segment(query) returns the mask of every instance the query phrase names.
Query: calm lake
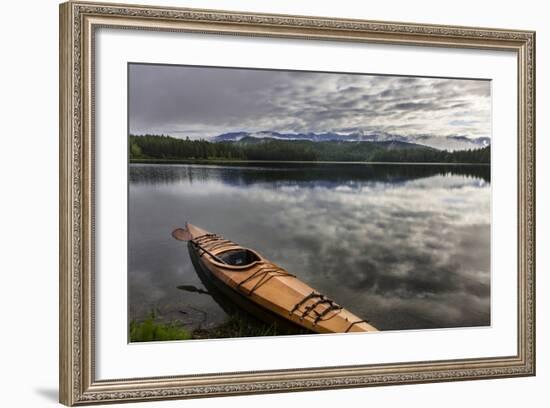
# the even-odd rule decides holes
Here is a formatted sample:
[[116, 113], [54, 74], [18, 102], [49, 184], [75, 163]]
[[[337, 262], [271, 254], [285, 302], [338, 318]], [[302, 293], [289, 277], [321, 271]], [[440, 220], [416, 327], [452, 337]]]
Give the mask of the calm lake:
[[130, 320], [142, 320], [154, 310], [158, 318], [167, 321], [177, 320], [191, 328], [207, 328], [219, 325], [227, 319], [226, 313], [210, 295], [180, 290], [176, 286], [187, 285], [205, 289], [191, 264], [186, 245], [171, 238], [171, 231], [189, 222], [257, 251], [362, 318], [369, 319], [374, 326], [382, 330], [441, 328], [490, 325], [490, 227], [491, 191], [489, 166], [396, 165], [392, 164], [250, 164], [225, 165], [170, 165], [130, 164], [129, 207], [129, 246], [128, 269]]

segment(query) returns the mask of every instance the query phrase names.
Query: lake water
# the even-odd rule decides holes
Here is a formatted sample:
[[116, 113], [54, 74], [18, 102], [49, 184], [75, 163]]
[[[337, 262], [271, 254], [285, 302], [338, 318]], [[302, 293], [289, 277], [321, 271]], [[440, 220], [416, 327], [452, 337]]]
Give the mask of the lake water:
[[129, 319], [141, 320], [156, 309], [157, 317], [166, 321], [177, 320], [191, 328], [209, 328], [223, 323], [227, 317], [223, 309], [209, 295], [179, 290], [178, 285], [189, 285], [204, 288], [191, 263], [185, 244], [172, 239], [171, 231], [187, 221], [256, 250], [329, 297], [382, 330], [442, 328], [490, 325], [490, 219], [491, 195], [489, 167], [463, 166], [368, 164], [254, 164], [227, 165], [130, 165], [129, 206]]

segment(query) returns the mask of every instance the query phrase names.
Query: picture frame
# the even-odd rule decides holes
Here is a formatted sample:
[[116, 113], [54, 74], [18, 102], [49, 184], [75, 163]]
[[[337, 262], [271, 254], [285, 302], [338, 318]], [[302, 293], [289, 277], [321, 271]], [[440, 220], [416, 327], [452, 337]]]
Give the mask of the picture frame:
[[[154, 400], [294, 391], [527, 376], [535, 374], [535, 32], [527, 31], [355, 20], [116, 4], [108, 4], [71, 1], [60, 5], [60, 328], [60, 402], [66, 405]], [[401, 47], [405, 46], [432, 47], [451, 50], [503, 51], [513, 53], [517, 61], [517, 81], [514, 85], [517, 92], [517, 264], [514, 272], [517, 279], [517, 324], [516, 329], [517, 352], [510, 355], [378, 363], [244, 371], [232, 371], [155, 376], [131, 376], [105, 379], [97, 377], [96, 312], [97, 293], [96, 210], [96, 194], [102, 187], [96, 176], [97, 153], [96, 148], [96, 33], [104, 28], [145, 33], [198, 33], [208, 35], [227, 35], [238, 38], [260, 38], [334, 42], [340, 44], [372, 44]]]

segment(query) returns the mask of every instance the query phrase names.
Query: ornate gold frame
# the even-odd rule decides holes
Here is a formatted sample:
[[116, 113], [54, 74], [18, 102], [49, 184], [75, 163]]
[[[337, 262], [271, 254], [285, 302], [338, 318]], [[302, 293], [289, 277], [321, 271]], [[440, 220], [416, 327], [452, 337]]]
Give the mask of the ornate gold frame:
[[[75, 2], [60, 4], [60, 401], [66, 405], [291, 391], [503, 377], [535, 375], [535, 32], [525, 31], [307, 17], [242, 13], [221, 11]], [[243, 373], [182, 376], [173, 377], [96, 380], [94, 374], [94, 238], [93, 234], [94, 194], [93, 50], [95, 29], [106, 26], [119, 28], [293, 38], [375, 42], [387, 44], [405, 44], [514, 51], [517, 55], [518, 70], [518, 347], [516, 355], [490, 358], [358, 366], [328, 367]]]

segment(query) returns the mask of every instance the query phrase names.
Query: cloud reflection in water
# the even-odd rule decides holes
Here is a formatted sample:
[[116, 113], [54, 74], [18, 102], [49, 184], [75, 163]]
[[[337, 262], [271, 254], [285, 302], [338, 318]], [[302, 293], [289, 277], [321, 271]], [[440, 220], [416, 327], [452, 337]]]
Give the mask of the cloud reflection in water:
[[[182, 247], [168, 238], [171, 228], [189, 221], [256, 250], [362, 317], [370, 319], [380, 329], [413, 329], [490, 325], [490, 188], [488, 168], [452, 168], [441, 166], [346, 165], [327, 166], [306, 165], [252, 166], [172, 166], [132, 165], [130, 191], [130, 309], [138, 310], [141, 303], [182, 301], [172, 288], [191, 279], [193, 269]], [[212, 311], [211, 318], [215, 320], [224, 316], [202, 296], [202, 306]], [[200, 296], [190, 294], [187, 302], [197, 302]]]

